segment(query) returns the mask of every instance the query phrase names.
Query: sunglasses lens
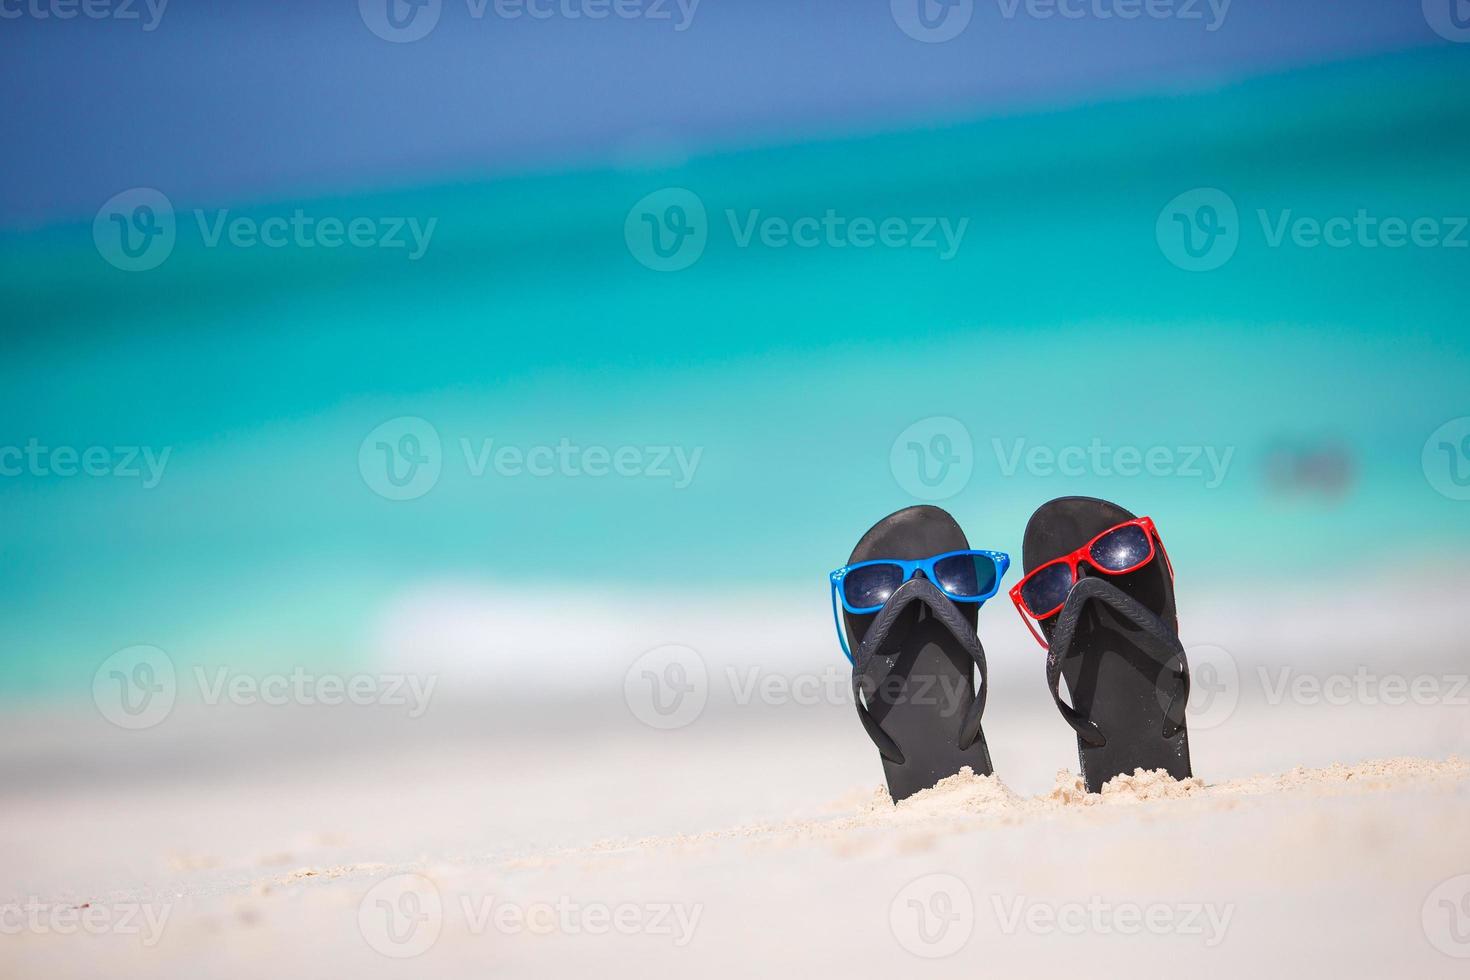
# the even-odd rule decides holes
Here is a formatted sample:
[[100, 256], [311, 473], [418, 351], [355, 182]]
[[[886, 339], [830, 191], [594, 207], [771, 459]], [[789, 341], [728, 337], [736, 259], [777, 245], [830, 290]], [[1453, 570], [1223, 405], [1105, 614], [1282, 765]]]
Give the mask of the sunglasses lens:
[[935, 563], [934, 570], [938, 587], [949, 596], [959, 598], [970, 598], [993, 594], [996, 586], [996, 564], [991, 558], [981, 555], [958, 555], [945, 558]]
[[903, 582], [903, 568], [895, 564], [880, 563], [851, 569], [844, 577], [842, 583], [846, 603], [853, 608], [869, 608], [881, 606]]
[[1148, 558], [1150, 550], [1149, 536], [1143, 529], [1135, 525], [1129, 525], [1110, 532], [1095, 542], [1090, 550], [1089, 557], [1096, 567], [1105, 571], [1120, 571], [1140, 564]]
[[1033, 615], [1046, 613], [1058, 607], [1064, 602], [1074, 583], [1071, 570], [1066, 563], [1059, 563], [1042, 569], [1026, 580], [1021, 593], [1024, 602]]

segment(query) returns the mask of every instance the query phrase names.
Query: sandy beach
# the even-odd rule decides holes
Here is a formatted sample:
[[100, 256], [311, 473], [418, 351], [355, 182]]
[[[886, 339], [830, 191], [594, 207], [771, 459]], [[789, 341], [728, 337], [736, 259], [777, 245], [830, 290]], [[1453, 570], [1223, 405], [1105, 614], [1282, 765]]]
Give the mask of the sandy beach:
[[1065, 726], [1013, 693], [1037, 687], [1032, 671], [1001, 667], [986, 724], [999, 776], [961, 775], [894, 807], [848, 704], [765, 703], [733, 707], [713, 698], [697, 722], [671, 731], [649, 727], [631, 706], [606, 699], [548, 709], [445, 694], [417, 719], [376, 709], [178, 705], [166, 724], [122, 736], [96, 713], [27, 710], [4, 720], [4, 976], [251, 976], [289, 964], [292, 975], [408, 976], [643, 975], [677, 970], [718, 977], [772, 972], [827, 976], [968, 975], [999, 968], [1038, 976], [1082, 968], [1104, 978], [1146, 975], [1177, 956], [1198, 976], [1462, 976], [1469, 950], [1470, 764], [1453, 754], [1467, 744], [1467, 710], [1441, 691], [1445, 704], [1264, 701], [1247, 684], [1225, 723], [1202, 722], [1192, 736], [1197, 778], [1179, 782], [1149, 774], [1117, 779], [1101, 796], [1083, 793]]

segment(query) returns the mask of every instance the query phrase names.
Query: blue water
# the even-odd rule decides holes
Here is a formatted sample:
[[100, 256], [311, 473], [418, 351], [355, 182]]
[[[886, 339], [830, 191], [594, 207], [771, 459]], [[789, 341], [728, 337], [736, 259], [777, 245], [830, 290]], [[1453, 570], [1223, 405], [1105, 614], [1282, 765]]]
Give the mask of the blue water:
[[[1470, 53], [1446, 50], [1378, 59], [1193, 94], [830, 142], [729, 152], [666, 170], [573, 172], [231, 211], [258, 220], [293, 213], [438, 219], [427, 252], [414, 262], [401, 249], [205, 247], [187, 201], [178, 201], [178, 244], [158, 269], [126, 273], [102, 260], [86, 225], [0, 240], [5, 357], [0, 366], [0, 446], [145, 446], [170, 453], [160, 480], [25, 473], [0, 478], [0, 667], [8, 694], [83, 686], [104, 656], [135, 642], [257, 661], [350, 663], [362, 657], [366, 624], [389, 595], [423, 580], [485, 579], [561, 589], [574, 615], [578, 594], [654, 589], [739, 594], [783, 587], [812, 590], [813, 616], [827, 616], [822, 579], [877, 517], [919, 499], [889, 463], [896, 437], [933, 416], [956, 418], [973, 442], [972, 476], [946, 500], [976, 545], [1018, 552], [1025, 519], [1040, 501], [1069, 492], [1103, 495], [1156, 518], [1183, 573], [1205, 584], [1440, 559], [1464, 549], [1470, 504], [1438, 492], [1420, 457], [1431, 431], [1470, 412], [1470, 247], [1271, 246], [1260, 216], [1434, 218], [1443, 233], [1470, 210]], [[740, 247], [727, 218], [823, 216], [969, 220], [953, 259], [926, 248]], [[688, 487], [662, 476], [473, 475], [470, 462], [488, 438], [495, 446], [669, 446], [701, 454]], [[1181, 465], [1195, 446], [1233, 453], [1223, 478], [1004, 471], [1019, 439], [1024, 447], [1163, 447]], [[634, 201], [667, 186], [690, 189], [707, 209], [708, 246], [688, 269], [654, 272], [635, 259], [623, 227]], [[1237, 251], [1217, 270], [1191, 273], [1171, 263], [1155, 236], [1158, 214], [1175, 195], [1203, 186], [1222, 190], [1238, 208]], [[441, 440], [440, 478], [424, 496], [396, 502], [374, 492], [359, 465], [359, 448], [373, 427], [401, 415], [427, 419]], [[1269, 479], [1283, 446], [1304, 461], [1284, 484]]]

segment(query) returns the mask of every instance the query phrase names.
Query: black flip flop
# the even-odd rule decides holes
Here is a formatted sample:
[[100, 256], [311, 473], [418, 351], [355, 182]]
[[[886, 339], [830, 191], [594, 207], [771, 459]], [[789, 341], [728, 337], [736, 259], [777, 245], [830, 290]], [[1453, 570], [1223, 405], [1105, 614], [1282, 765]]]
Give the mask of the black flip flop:
[[[985, 654], [977, 635], [978, 605], [953, 602], [928, 580], [918, 574], [900, 586], [877, 613], [857, 615], [842, 611], [844, 629], [853, 657], [853, 690], [860, 720], [880, 752], [891, 797], [897, 802], [969, 766], [977, 774], [991, 775], [992, 763], [980, 724], [988, 688]], [[886, 517], [862, 536], [847, 564], [883, 558], [917, 560], [970, 547], [962, 530], [948, 512], [928, 505], [907, 508]], [[981, 684], [977, 693], [973, 677], [978, 666]]]
[[[1077, 735], [1081, 770], [1088, 792], [1099, 792], [1108, 779], [1140, 769], [1162, 769], [1178, 780], [1191, 775], [1185, 712], [1189, 688], [1188, 666], [1179, 636], [1172, 576], [1160, 551], [1142, 568], [1120, 575], [1101, 574], [1084, 562], [1060, 612], [1039, 623], [1048, 642], [1047, 679], [1056, 705]], [[1078, 549], [1103, 532], [1136, 516], [1114, 503], [1089, 497], [1062, 497], [1044, 504], [1030, 518], [1022, 545], [1025, 572]], [[1071, 704], [1061, 701], [1058, 679], [1065, 678]]]

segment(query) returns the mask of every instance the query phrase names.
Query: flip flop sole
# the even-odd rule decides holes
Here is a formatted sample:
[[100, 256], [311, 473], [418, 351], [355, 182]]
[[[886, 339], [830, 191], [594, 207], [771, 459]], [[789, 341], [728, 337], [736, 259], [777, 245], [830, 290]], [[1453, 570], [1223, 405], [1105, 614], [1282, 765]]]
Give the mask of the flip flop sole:
[[[962, 724], [976, 696], [974, 680], [975, 662], [947, 628], [923, 602], [913, 602], [903, 609], [875, 656], [886, 676], [866, 698], [871, 719], [898, 745], [903, 759], [882, 758], [891, 797], [897, 801], [929, 787], [969, 765], [978, 775], [993, 772], [983, 729], [966, 749], [959, 746]], [[861, 538], [847, 563], [886, 558], [913, 560], [970, 548], [965, 535], [951, 515], [939, 508], [926, 505], [903, 509], [881, 520]], [[850, 649], [856, 652], [878, 614], [856, 615], [842, 611]], [[957, 602], [954, 607], [972, 631], [977, 626], [978, 606]]]

